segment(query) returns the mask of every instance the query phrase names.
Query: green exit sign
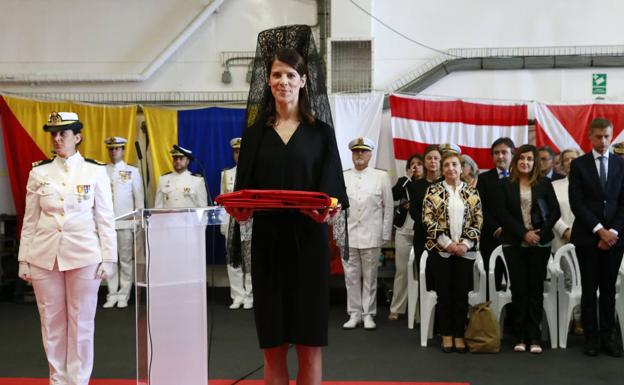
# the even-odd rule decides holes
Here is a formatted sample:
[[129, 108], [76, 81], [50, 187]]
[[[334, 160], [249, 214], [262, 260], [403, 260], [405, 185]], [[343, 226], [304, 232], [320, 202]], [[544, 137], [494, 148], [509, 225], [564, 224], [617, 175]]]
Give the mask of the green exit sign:
[[596, 74], [592, 74], [592, 94], [595, 95], [602, 95], [606, 94], [607, 86], [607, 74], [598, 74], [594, 73]]

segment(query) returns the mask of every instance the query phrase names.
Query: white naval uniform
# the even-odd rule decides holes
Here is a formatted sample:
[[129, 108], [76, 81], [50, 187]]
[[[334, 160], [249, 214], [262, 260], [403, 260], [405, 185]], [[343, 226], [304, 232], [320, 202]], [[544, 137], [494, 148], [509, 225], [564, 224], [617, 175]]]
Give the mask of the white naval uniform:
[[[230, 293], [233, 304], [247, 304], [248, 306], [253, 304], [253, 299], [251, 277], [250, 271], [245, 274], [244, 275], [241, 267], [236, 268], [227, 263], [227, 270], [231, 289]], [[232, 167], [234, 168], [223, 170], [221, 174], [221, 183], [220, 194], [233, 192], [235, 183], [237, 166]], [[230, 217], [227, 214], [225, 219], [220, 226], [221, 233], [227, 238]]]
[[[142, 181], [138, 169], [125, 163], [123, 160], [114, 164], [111, 163], [106, 165], [106, 170], [111, 183], [115, 218], [133, 211], [144, 207], [144, 197]], [[129, 298], [134, 276], [133, 251], [134, 244], [132, 226], [124, 223], [116, 223], [117, 236], [118, 256], [119, 263], [117, 268], [113, 269], [113, 274], [107, 279], [108, 293], [108, 299], [114, 298], [117, 300], [127, 302]]]
[[358, 318], [369, 315], [376, 316], [376, 299], [378, 260], [383, 242], [391, 240], [394, 205], [389, 175], [384, 171], [368, 167], [361, 171], [350, 169], [344, 172], [345, 185], [349, 199], [348, 233], [349, 241], [349, 261], [343, 261], [347, 291], [347, 311], [349, 315]]
[[93, 367], [93, 345], [94, 321], [100, 280], [95, 276], [99, 262], [117, 262], [117, 242], [114, 225], [114, 216], [109, 178], [104, 167], [84, 158], [78, 152], [67, 159], [59, 158], [44, 161], [31, 169], [27, 183], [26, 204], [18, 260], [29, 263], [34, 290], [40, 315], [43, 343], [50, 369], [50, 385], [87, 385]]
[[178, 208], [203, 207], [207, 207], [207, 193], [204, 181], [202, 176], [192, 174], [187, 170], [181, 173], [173, 172], [167, 173], [161, 176], [159, 182], [155, 200], [155, 208]]

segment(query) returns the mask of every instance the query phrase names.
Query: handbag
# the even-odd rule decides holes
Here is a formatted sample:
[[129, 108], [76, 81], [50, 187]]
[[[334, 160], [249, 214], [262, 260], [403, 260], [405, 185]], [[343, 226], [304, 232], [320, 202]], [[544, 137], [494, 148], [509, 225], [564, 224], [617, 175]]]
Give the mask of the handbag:
[[542, 198], [537, 198], [531, 208], [531, 222], [533, 229], [538, 230], [542, 228], [550, 211], [547, 202]]
[[464, 335], [467, 346], [472, 353], [499, 353], [501, 346], [501, 334], [499, 322], [490, 308], [491, 301], [476, 305], [474, 308]]

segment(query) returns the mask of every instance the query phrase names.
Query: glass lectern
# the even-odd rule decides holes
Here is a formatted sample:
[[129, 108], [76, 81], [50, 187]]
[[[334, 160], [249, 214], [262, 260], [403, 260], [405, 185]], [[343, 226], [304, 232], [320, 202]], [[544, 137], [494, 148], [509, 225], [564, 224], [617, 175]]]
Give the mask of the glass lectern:
[[208, 324], [206, 289], [206, 226], [220, 225], [226, 212], [220, 207], [181, 209], [142, 209], [116, 219], [134, 228], [135, 250], [136, 320], [137, 385], [169, 385], [173, 384], [204, 385], [208, 383]]

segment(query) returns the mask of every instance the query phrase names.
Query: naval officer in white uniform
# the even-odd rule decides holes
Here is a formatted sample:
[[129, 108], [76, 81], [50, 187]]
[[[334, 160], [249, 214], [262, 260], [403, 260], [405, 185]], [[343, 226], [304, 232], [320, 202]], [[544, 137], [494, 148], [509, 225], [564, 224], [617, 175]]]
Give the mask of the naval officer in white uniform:
[[155, 199], [155, 208], [178, 208], [205, 207], [208, 205], [207, 198], [207, 192], [203, 177], [199, 174], [192, 173], [188, 171], [189, 164], [193, 157], [193, 152], [179, 146], [175, 146], [170, 150], [174, 171], [163, 174], [160, 178]]
[[[249, 271], [244, 274], [241, 266], [235, 268], [228, 262], [227, 269], [230, 286], [230, 292], [232, 303], [229, 307], [231, 309], [240, 309], [241, 305], [245, 309], [253, 309], [253, 298], [251, 276]], [[235, 184], [237, 165], [233, 167], [222, 171], [221, 176], [221, 185], [220, 192], [221, 194], [233, 192]], [[241, 137], [230, 139], [230, 145], [233, 152], [233, 157], [236, 164], [238, 163], [238, 156], [240, 151]], [[227, 238], [228, 234], [230, 219], [228, 214], [220, 226], [221, 234]], [[242, 247], [242, 250], [247, 250], [247, 247]], [[250, 242], [242, 239], [241, 242]]]
[[346, 329], [354, 329], [363, 322], [365, 330], [374, 330], [376, 326], [374, 319], [376, 312], [377, 281], [378, 263], [382, 244], [391, 239], [393, 213], [394, 205], [390, 179], [387, 172], [368, 167], [375, 144], [371, 139], [359, 137], [349, 142], [354, 168], [343, 172], [350, 206], [348, 217], [349, 259], [343, 262], [347, 292], [347, 311], [350, 317], [342, 327]]
[[43, 129], [49, 133], [57, 157], [34, 163], [27, 182], [26, 204], [18, 258], [20, 278], [32, 282], [40, 316], [42, 337], [50, 372], [50, 385], [87, 385], [92, 371], [93, 357], [94, 320], [97, 304], [97, 295], [101, 279], [110, 276], [117, 260], [117, 239], [114, 224], [114, 214], [110, 183], [103, 163], [84, 158], [77, 149], [82, 137], [80, 133], [82, 126], [76, 113], [66, 112], [54, 113], [50, 115]]
[[[144, 207], [144, 196], [142, 180], [138, 168], [128, 165], [123, 161], [127, 139], [120, 137], [111, 137], [104, 140], [111, 162], [105, 166], [111, 183], [115, 218]], [[127, 223], [119, 222], [116, 225], [118, 253], [118, 269], [114, 269], [112, 276], [107, 279], [108, 292], [107, 300], [102, 307], [111, 308], [117, 305], [118, 309], [127, 307], [134, 276], [133, 247], [134, 243], [132, 225]]]

